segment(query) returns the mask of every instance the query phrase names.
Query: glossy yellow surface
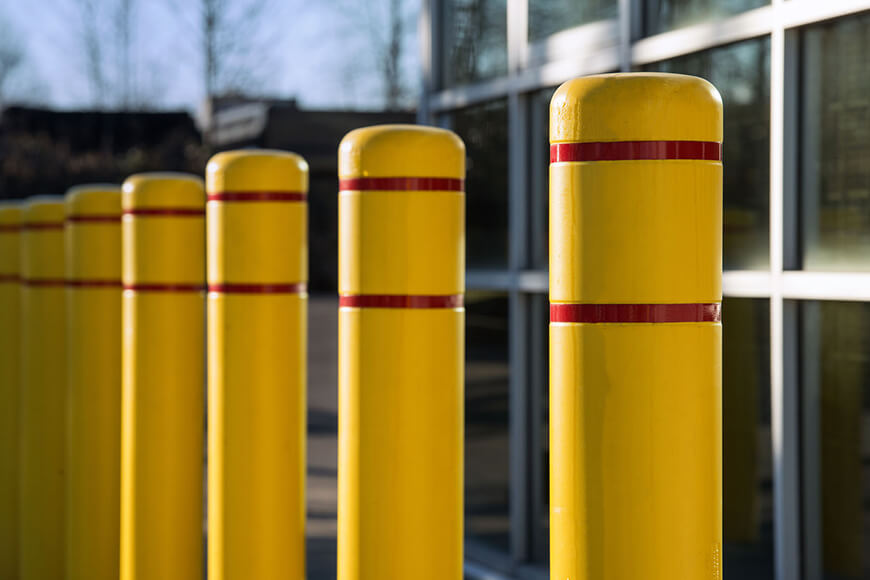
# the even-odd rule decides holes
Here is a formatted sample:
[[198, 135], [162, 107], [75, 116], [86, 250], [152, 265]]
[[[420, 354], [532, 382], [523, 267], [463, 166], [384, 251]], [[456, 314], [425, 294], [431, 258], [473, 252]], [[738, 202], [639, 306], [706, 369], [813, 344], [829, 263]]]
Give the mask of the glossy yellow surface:
[[[463, 415], [464, 309], [339, 308], [339, 441], [338, 580], [461, 580], [463, 552]], [[450, 295], [464, 293], [464, 194], [456, 192], [352, 191], [339, 195], [339, 292], [345, 294]], [[353, 131], [344, 138], [339, 153], [339, 177], [433, 177], [464, 178], [464, 144], [451, 132], [424, 127], [386, 126]]]
[[20, 286], [17, 278], [20, 273], [20, 237], [21, 205], [14, 202], [0, 202], [0, 578], [16, 579], [18, 575], [18, 531], [19, 455], [20, 349]]
[[119, 282], [117, 287], [93, 287], [71, 286], [67, 288], [68, 386], [69, 425], [67, 449], [66, 580], [100, 580], [117, 579], [119, 574], [121, 363], [121, 259], [120, 188], [115, 185], [78, 186], [66, 195], [67, 216], [118, 216], [116, 221], [87, 222], [69, 221], [66, 226], [66, 275], [69, 280], [84, 282], [92, 281]]
[[[64, 279], [64, 232], [62, 228], [23, 230], [21, 238], [21, 270], [23, 279], [56, 281], [52, 286], [23, 286], [21, 294], [21, 384], [20, 417], [21, 449], [19, 506], [20, 528], [20, 579], [25, 580], [39, 580], [63, 578], [65, 517], [65, 448], [67, 421], [66, 392], [65, 287], [56, 283]], [[62, 198], [33, 198], [25, 205], [22, 218], [25, 224], [63, 225], [65, 207]]]
[[[208, 299], [209, 421], [208, 525], [209, 577], [214, 580], [280, 579], [305, 580], [306, 358], [307, 294], [231, 294], [211, 292]], [[208, 283], [291, 284], [307, 281], [307, 203], [295, 201], [209, 201], [208, 206]], [[307, 163], [297, 155], [272, 151], [244, 151], [218, 154], [207, 164], [207, 186], [209, 193], [244, 191], [307, 192]]]
[[[124, 291], [122, 302], [124, 336], [122, 341], [121, 580], [189, 580], [203, 577], [203, 480], [205, 304], [202, 291], [132, 291]], [[125, 216], [122, 223], [123, 283], [204, 284], [205, 260], [204, 216]], [[137, 207], [179, 207], [204, 209], [204, 193], [200, 179], [189, 176], [144, 175], [129, 178], [123, 186], [122, 205], [125, 210]]]
[[[690, 323], [550, 323], [550, 501], [551, 577], [555, 580], [719, 580], [722, 576], [722, 505], [721, 324], [711, 322]], [[721, 163], [708, 160], [557, 162], [550, 167], [550, 298], [552, 303], [638, 304], [708, 303], [721, 302]], [[551, 102], [551, 142], [674, 140], [722, 141], [722, 101], [710, 83], [693, 77], [641, 73], [588, 77], [564, 83]]]
[[464, 309], [397, 309], [341, 308], [339, 320], [339, 435], [338, 580], [384, 579], [455, 580], [462, 579], [463, 497], [463, 413]]
[[626, 580], [641, 578], [676, 580], [717, 580], [722, 577], [721, 530], [722, 523], [721, 486], [721, 325], [708, 323], [654, 324], [550, 324], [550, 445], [551, 478], [550, 491], [551, 579]]
[[697, 77], [676, 74], [643, 72], [595, 75], [573, 79], [562, 84], [552, 98], [550, 108], [550, 143], [577, 142], [674, 140], [722, 141], [722, 99], [712, 84]]

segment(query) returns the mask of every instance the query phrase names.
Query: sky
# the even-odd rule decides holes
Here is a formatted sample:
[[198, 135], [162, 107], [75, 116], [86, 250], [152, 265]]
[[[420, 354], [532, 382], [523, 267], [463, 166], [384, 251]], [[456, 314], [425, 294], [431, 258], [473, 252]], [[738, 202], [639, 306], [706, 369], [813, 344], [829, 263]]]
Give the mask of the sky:
[[[388, 0], [265, 0], [270, 3], [268, 13], [257, 26], [249, 67], [258, 74], [244, 86], [247, 93], [297, 99], [306, 108], [379, 108], [383, 102], [383, 87], [377, 63], [374, 38], [383, 37]], [[80, 32], [85, 17], [81, 7], [87, 0], [0, 0], [0, 33], [24, 48], [24, 63], [15, 71], [7, 101], [69, 109], [93, 107], [95, 101], [88, 74], [87, 51]], [[194, 38], [196, 30], [193, 15], [198, 0], [134, 0], [131, 61], [135, 63], [137, 94], [152, 108], [197, 110], [204, 97], [199, 46]], [[410, 102], [415, 97], [420, 85], [417, 21], [420, 0], [402, 0], [404, 27], [401, 69]], [[107, 11], [95, 19], [108, 28], [111, 23]], [[109, 6], [122, 0], [92, 0]], [[253, 0], [226, 0], [244, 4]]]

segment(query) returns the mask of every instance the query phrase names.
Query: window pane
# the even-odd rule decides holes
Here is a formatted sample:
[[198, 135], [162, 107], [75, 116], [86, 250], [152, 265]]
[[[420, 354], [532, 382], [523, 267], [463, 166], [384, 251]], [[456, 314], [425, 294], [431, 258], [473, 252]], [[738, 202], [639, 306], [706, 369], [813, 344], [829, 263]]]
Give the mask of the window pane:
[[772, 455], [770, 409], [770, 317], [768, 300], [727, 298], [723, 306], [723, 528], [725, 568], [729, 576], [750, 580], [772, 579], [774, 575], [773, 550]]
[[810, 302], [802, 304], [802, 376], [803, 448], [804, 538], [806, 575], [807, 579], [854, 580], [870, 578], [870, 304], [841, 302]]
[[618, 10], [618, 0], [531, 0], [528, 7], [529, 33], [529, 39], [533, 41], [543, 38], [557, 32], [591, 22], [608, 19], [616, 19]]
[[802, 73], [803, 87], [801, 184], [802, 194], [803, 268], [820, 270], [870, 270], [870, 99], [870, 13], [809, 28], [802, 33]]
[[645, 29], [647, 34], [651, 35], [709, 20], [732, 15], [751, 9], [770, 4], [770, 0], [645, 0]]
[[466, 335], [466, 372], [465, 499], [465, 529], [468, 536], [507, 551], [509, 544], [509, 453], [508, 408], [509, 395], [508, 336], [508, 297], [503, 293], [469, 292], [466, 297], [467, 312]]
[[443, 45], [448, 51], [444, 58], [443, 85], [448, 87], [499, 76], [507, 73], [507, 50], [506, 29], [507, 23], [506, 0], [446, 0], [444, 4], [444, 41]]
[[465, 141], [467, 157], [466, 207], [467, 211], [467, 252], [469, 268], [502, 268], [507, 266], [508, 221], [507, 206], [507, 140], [508, 122], [506, 101], [502, 100], [458, 111], [453, 115], [453, 130]]
[[645, 70], [689, 74], [705, 78], [717, 87], [723, 97], [725, 118], [723, 151], [724, 165], [724, 201], [723, 264], [725, 269], [765, 269], [769, 267], [769, 125], [770, 96], [769, 89], [769, 37], [764, 37], [702, 52], [647, 66]]
[[531, 245], [531, 266], [536, 269], [548, 269], [549, 233], [548, 205], [549, 201], [549, 171], [550, 155], [549, 132], [549, 105], [556, 88], [547, 88], [534, 93], [531, 98], [530, 135], [531, 144], [530, 151], [531, 158], [529, 164], [531, 173], [530, 177], [529, 226]]

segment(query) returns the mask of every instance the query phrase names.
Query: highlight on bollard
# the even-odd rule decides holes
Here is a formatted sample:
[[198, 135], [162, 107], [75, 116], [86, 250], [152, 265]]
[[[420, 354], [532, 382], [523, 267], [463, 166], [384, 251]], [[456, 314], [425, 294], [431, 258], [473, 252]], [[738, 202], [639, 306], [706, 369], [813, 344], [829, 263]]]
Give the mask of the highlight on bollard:
[[463, 471], [464, 269], [465, 246], [464, 194], [465, 148], [460, 138], [450, 131], [423, 126], [385, 125], [350, 131], [339, 148], [339, 383], [338, 580], [382, 579], [455, 580], [462, 579]]
[[584, 580], [647, 578], [651, 580], [717, 579], [722, 577], [722, 477], [721, 364], [722, 100], [713, 85], [701, 79], [684, 75], [636, 73], [600, 75], [570, 80], [557, 89], [550, 106], [551, 165], [550, 170], [550, 515], [551, 577]]
[[122, 192], [122, 281], [124, 290], [122, 300], [122, 361], [121, 580], [186, 580], [203, 577], [203, 555], [204, 367], [205, 197], [202, 179], [191, 175], [172, 173], [150, 173], [131, 176], [124, 182]]
[[119, 185], [96, 184], [73, 187], [66, 194], [66, 247], [68, 370], [68, 419], [67, 453], [66, 580], [109, 580], [118, 578], [119, 562], [121, 399], [121, 193]]
[[67, 421], [67, 396], [64, 232], [65, 204], [61, 196], [36, 196], [25, 203], [22, 218], [21, 251], [21, 359], [20, 424], [19, 553], [19, 577], [23, 580], [35, 580], [64, 577], [65, 495], [65, 453]]
[[247, 150], [221, 153], [211, 158], [206, 171], [207, 198], [208, 340], [209, 387], [208, 560], [209, 577], [218, 580], [245, 580], [249, 578], [305, 580], [306, 354], [308, 255], [307, 211], [308, 165], [302, 157], [285, 151]]
[[19, 478], [20, 408], [20, 246], [22, 208], [19, 202], [0, 202], [0, 578], [15, 578], [18, 574]]

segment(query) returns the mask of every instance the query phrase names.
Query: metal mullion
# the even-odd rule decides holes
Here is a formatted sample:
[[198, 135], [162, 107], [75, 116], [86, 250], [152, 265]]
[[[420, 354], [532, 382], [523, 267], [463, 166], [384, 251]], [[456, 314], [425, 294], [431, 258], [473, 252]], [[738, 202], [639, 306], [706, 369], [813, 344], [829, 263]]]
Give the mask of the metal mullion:
[[870, 10], [870, 0], [842, 0], [823, 2], [816, 0], [790, 0], [782, 3], [780, 7], [782, 17], [781, 22], [783, 27], [787, 29], [800, 27], [815, 23], [837, 18], [848, 15]]

